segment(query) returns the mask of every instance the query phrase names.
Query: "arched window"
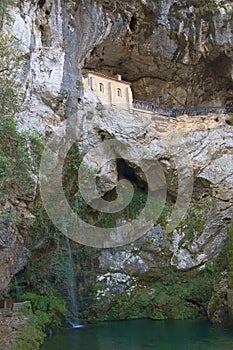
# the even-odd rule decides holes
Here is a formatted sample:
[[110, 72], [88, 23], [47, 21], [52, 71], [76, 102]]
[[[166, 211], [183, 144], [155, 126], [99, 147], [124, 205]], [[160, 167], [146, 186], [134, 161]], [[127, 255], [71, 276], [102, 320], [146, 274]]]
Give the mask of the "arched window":
[[104, 93], [104, 87], [103, 83], [99, 83], [99, 88], [100, 92]]
[[122, 97], [122, 90], [119, 88], [117, 88], [117, 95], [118, 97]]

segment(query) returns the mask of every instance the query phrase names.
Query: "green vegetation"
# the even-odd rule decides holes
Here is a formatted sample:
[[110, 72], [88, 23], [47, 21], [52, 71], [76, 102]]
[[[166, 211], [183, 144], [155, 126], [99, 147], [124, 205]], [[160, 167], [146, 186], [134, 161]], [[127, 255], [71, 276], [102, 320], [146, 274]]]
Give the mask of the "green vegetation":
[[232, 224], [229, 229], [228, 234], [228, 262], [229, 276], [229, 280], [230, 288], [233, 288], [233, 224]]
[[165, 205], [161, 214], [158, 220], [158, 224], [160, 224], [164, 229], [168, 223], [168, 220], [171, 214], [172, 210], [172, 208], [166, 205]]
[[127, 220], [131, 220], [135, 219], [142, 209], [144, 208], [148, 197], [147, 194], [141, 191], [138, 191], [137, 188], [134, 192], [134, 194], [132, 200], [129, 205], [125, 208], [124, 213], [124, 215]]
[[227, 123], [231, 126], [233, 126], [233, 113], [229, 113], [229, 116], [226, 121], [227, 121]]
[[[112, 214], [99, 212], [93, 209], [85, 203], [79, 191], [78, 178], [78, 174], [79, 168], [83, 158], [79, 150], [79, 143], [77, 143], [72, 146], [68, 153], [64, 163], [63, 172], [63, 184], [66, 196], [69, 202], [75, 213], [76, 213], [85, 221], [89, 222], [94, 221], [96, 226], [105, 228], [112, 227], [115, 225], [117, 219], [123, 218], [127, 220], [134, 220], [140, 212], [144, 207], [148, 197], [146, 193], [137, 189], [136, 185], [134, 189], [134, 194], [131, 203], [120, 213]], [[116, 200], [117, 196], [114, 190], [107, 194], [104, 198], [107, 202], [108, 201]], [[97, 168], [95, 174], [99, 172]]]
[[39, 327], [37, 327], [29, 320], [27, 323], [20, 327], [19, 332], [19, 333], [16, 340], [10, 350], [39, 350], [44, 341], [44, 339], [46, 335]]
[[7, 189], [14, 187], [18, 184], [18, 186], [24, 187], [26, 193], [30, 190], [30, 186], [32, 186], [31, 175], [32, 169], [36, 170], [36, 165], [39, 166], [39, 155], [41, 154], [43, 147], [43, 142], [37, 136], [28, 133], [20, 134], [17, 130], [13, 117], [7, 117], [0, 115], [0, 189], [2, 194]]
[[[96, 223], [97, 226], [105, 228], [113, 227], [116, 223], [117, 219], [121, 219], [123, 218], [126, 220], [131, 221], [137, 218], [141, 211], [145, 206], [148, 197], [146, 193], [139, 191], [135, 186], [133, 197], [131, 201], [128, 205], [122, 212], [113, 214], [111, 213], [103, 213], [100, 217], [98, 221]], [[114, 200], [115, 198], [115, 193], [114, 195]]]
[[36, 218], [33, 222], [30, 228], [29, 233], [31, 239], [31, 243], [32, 247], [35, 244], [39, 241], [43, 240], [48, 249], [48, 246], [52, 243], [59, 244], [59, 239], [63, 236], [61, 232], [54, 226], [42, 204], [41, 203], [37, 203], [31, 208], [31, 212], [35, 217]]
[[68, 260], [67, 253], [64, 248], [60, 240], [58, 245], [48, 240], [46, 241], [41, 249], [33, 251], [32, 255], [25, 269], [18, 277], [18, 282], [22, 290], [27, 291], [32, 291], [41, 295], [48, 297], [55, 295], [60, 291], [65, 297], [66, 289], [66, 284], [68, 277]]
[[50, 326], [61, 326], [62, 318], [68, 313], [66, 307], [65, 303], [63, 299], [57, 296], [46, 296], [38, 295], [34, 293], [27, 293], [22, 296], [22, 300], [28, 300], [32, 302], [33, 313], [29, 312], [30, 313], [26, 312], [29, 318], [27, 322], [22, 326], [20, 328], [18, 336], [11, 350], [38, 350], [42, 344], [44, 339], [46, 335], [46, 327]]
[[72, 146], [68, 152], [64, 163], [63, 170], [63, 184], [65, 193], [67, 198], [72, 206], [74, 206], [75, 199], [78, 192], [78, 171], [83, 158], [80, 154], [79, 148], [79, 144], [78, 142]]
[[184, 239], [188, 242], [192, 241], [195, 237], [199, 237], [203, 232], [205, 225], [212, 210], [214, 210], [216, 201], [214, 197], [210, 197], [212, 198], [203, 198], [199, 200], [192, 203], [186, 216], [180, 223], [178, 228], [180, 228], [185, 234], [185, 235]]
[[218, 13], [220, 12], [220, 8], [223, 8], [227, 13], [229, 10], [225, 0], [218, 1], [216, 0], [209, 0], [207, 1], [203, 0], [199, 0], [198, 5], [195, 1], [193, 4], [195, 8], [195, 12], [198, 14], [205, 16], [206, 15], [208, 16], [209, 13], [213, 14]]
[[[35, 171], [39, 161], [39, 157], [43, 148], [43, 143], [37, 135], [30, 133], [19, 133], [14, 120], [14, 116], [19, 109], [20, 103], [17, 92], [16, 75], [20, 67], [22, 60], [22, 56], [19, 50], [17, 41], [13, 36], [6, 34], [0, 33], [0, 187], [1, 193], [3, 193], [10, 188], [22, 187], [30, 191], [30, 186], [32, 186], [31, 175], [32, 168]], [[0, 9], [0, 13], [5, 13], [6, 5], [11, 2], [4, 0], [1, 4]]]
[[[2, 198], [11, 192], [30, 193], [34, 190], [34, 181], [32, 177], [32, 173], [37, 173], [41, 155], [44, 145], [42, 140], [36, 134], [27, 132], [21, 133], [17, 130], [17, 126], [14, 119], [15, 114], [20, 110], [20, 101], [17, 89], [17, 79], [15, 79], [18, 71], [21, 68], [22, 56], [18, 48], [18, 42], [13, 36], [0, 32], [0, 190]], [[21, 327], [16, 342], [11, 350], [23, 350], [38, 349], [42, 343], [45, 336], [45, 330], [47, 326], [51, 324], [56, 325], [60, 324], [60, 316], [66, 312], [64, 305], [64, 301], [55, 296], [36, 296], [32, 294], [24, 296], [32, 302], [34, 312], [32, 315], [27, 309], [25, 312], [29, 318], [28, 322]], [[11, 222], [16, 224], [20, 224], [20, 219], [12, 212], [1, 213], [0, 220], [4, 222]], [[0, 4], [0, 27], [2, 27], [3, 20], [7, 13], [7, 6], [13, 4], [13, 1], [2, 0]], [[24, 277], [25, 286], [27, 282]], [[36, 286], [37, 281], [34, 281]], [[13, 283], [11, 287], [13, 290]]]
[[[107, 292], [103, 298], [99, 296], [96, 303], [98, 310], [97, 315], [97, 319], [104, 320], [111, 320], [126, 319], [141, 318], [164, 319], [168, 318], [177, 319], [184, 319], [201, 318], [205, 317], [205, 312], [208, 303], [211, 298], [214, 287], [214, 283], [218, 282], [219, 275], [213, 267], [214, 272], [210, 269], [198, 273], [184, 272], [180, 273], [172, 270], [165, 269], [163, 275], [151, 276], [146, 277], [144, 282], [140, 279], [142, 285], [134, 289], [129, 292], [129, 287], [125, 284], [125, 292]], [[103, 282], [99, 282], [97, 289], [102, 290], [106, 288]]]
[[198, 203], [194, 203], [191, 208], [187, 217], [182, 224], [184, 230], [186, 234], [186, 239], [191, 240], [194, 238], [195, 234], [199, 235], [203, 232], [205, 220], [204, 210], [203, 206], [199, 205]]
[[[80, 154], [78, 142], [69, 151], [66, 158], [63, 170], [63, 183], [66, 195], [70, 204], [73, 209], [84, 221], [93, 223], [97, 226], [105, 228], [114, 227], [117, 220], [124, 219], [130, 221], [136, 219], [145, 206], [147, 201], [154, 200], [150, 198], [146, 192], [139, 189], [135, 183], [134, 186], [134, 192], [133, 197], [129, 205], [119, 213], [102, 213], [93, 209], [85, 203], [79, 191], [78, 178], [78, 171], [83, 158]], [[204, 223], [207, 216], [208, 218], [209, 208], [213, 206], [214, 198], [211, 203], [206, 203], [204, 198], [198, 202], [194, 202], [186, 218], [181, 222], [180, 227], [186, 234], [186, 239], [190, 240], [193, 239], [195, 234], [200, 235], [204, 228]], [[172, 211], [172, 206], [165, 205], [161, 214], [156, 223], [160, 224], [164, 229], [168, 223], [170, 215]], [[102, 198], [107, 201], [112, 201], [117, 199], [117, 195], [114, 189]], [[146, 211], [145, 214], [148, 218], [153, 217], [153, 212]]]
[[200, 15], [204, 15], [207, 12], [211, 12], [213, 13], [218, 11], [218, 5], [216, 1], [214, 0], [210, 0], [206, 1], [203, 0], [199, 1], [198, 5], [195, 4], [195, 8], [196, 12], [202, 14]]
[[30, 292], [26, 292], [28, 293], [23, 294], [22, 299], [23, 300], [31, 301], [34, 314], [38, 319], [38, 325], [44, 327], [48, 325], [53, 325], [57, 326], [61, 324], [61, 317], [68, 314], [65, 302], [61, 297], [52, 295], [53, 296], [44, 295], [40, 295]]

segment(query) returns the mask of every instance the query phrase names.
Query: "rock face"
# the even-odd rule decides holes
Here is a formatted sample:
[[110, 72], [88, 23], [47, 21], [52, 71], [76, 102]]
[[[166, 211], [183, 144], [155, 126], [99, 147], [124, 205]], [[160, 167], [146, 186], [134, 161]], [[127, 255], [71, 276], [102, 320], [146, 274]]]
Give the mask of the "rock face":
[[[168, 317], [182, 317], [179, 312], [191, 317], [193, 310], [189, 303], [206, 312], [212, 321], [218, 323], [227, 318], [226, 298], [226, 274], [224, 278], [224, 289], [217, 285], [212, 292], [217, 294], [211, 298], [211, 291], [204, 301], [197, 298], [195, 293], [200, 295], [202, 287], [208, 289], [208, 285], [200, 287], [197, 276], [190, 277], [189, 273], [196, 271], [197, 274], [212, 265], [221, 252], [226, 242], [228, 229], [233, 216], [232, 201], [232, 138], [233, 134], [232, 127], [227, 124], [224, 115], [188, 118], [184, 117], [172, 120], [159, 116], [134, 112], [129, 113], [115, 108], [108, 110], [104, 107], [97, 106], [96, 110], [87, 103], [83, 109], [91, 109], [92, 119], [85, 119], [83, 135], [79, 148], [86, 154], [91, 154], [93, 149], [98, 149], [98, 154], [95, 159], [99, 189], [102, 196], [114, 187], [122, 176], [138, 185], [137, 190], [145, 191], [145, 182], [149, 184], [151, 174], [148, 170], [155, 160], [165, 176], [159, 176], [157, 187], [162, 188], [165, 180], [167, 201], [164, 205], [162, 214], [154, 223], [154, 227], [139, 239], [126, 246], [102, 251], [100, 255], [97, 282], [97, 290], [98, 302], [110, 311], [121, 293], [123, 301], [117, 317], [128, 317], [127, 303], [134, 299], [136, 304], [141, 297], [135, 294], [141, 290], [150, 300], [150, 294], [168, 293], [167, 297], [177, 292], [169, 290], [161, 292], [171, 271], [181, 271], [187, 278], [193, 278], [193, 287], [197, 291], [180, 299], [175, 300], [174, 304], [182, 305], [179, 311], [171, 304], [171, 313], [158, 303], [153, 313], [148, 310], [146, 315], [153, 318]], [[127, 177], [126, 168], [117, 166], [118, 160], [111, 160], [111, 168], [106, 161], [106, 155], [98, 146], [110, 140], [115, 139], [128, 149], [128, 158], [124, 159], [125, 165], [132, 170], [131, 176]], [[177, 205], [185, 213], [178, 221], [174, 211]], [[117, 148], [117, 158], [125, 158], [125, 152]], [[109, 176], [116, 181], [111, 183], [112, 188], [109, 188], [109, 182], [103, 185]], [[151, 284], [151, 280], [164, 282], [156, 288]], [[145, 161], [148, 165], [145, 173], [141, 170]], [[125, 221], [124, 213], [118, 220], [118, 224]], [[180, 279], [174, 274], [171, 284]], [[212, 278], [207, 274], [202, 280], [207, 281]], [[116, 176], [111, 176], [114, 168]], [[110, 313], [110, 317], [114, 317], [114, 313]], [[187, 288], [186, 282], [182, 288]], [[209, 306], [207, 298], [211, 299]]]
[[15, 225], [6, 220], [0, 224], [0, 262], [1, 260], [0, 269], [0, 288], [1, 292], [7, 292], [8, 286], [13, 276], [19, 272], [25, 265], [28, 259], [29, 255], [29, 251], [25, 247], [25, 242], [23, 238], [19, 233]]
[[30, 252], [27, 247], [29, 240], [29, 228], [34, 219], [34, 217], [29, 210], [25, 201], [28, 203], [33, 202], [35, 198], [38, 181], [37, 177], [31, 174], [25, 174], [25, 178], [26, 180], [24, 184], [16, 180], [12, 187], [10, 186], [3, 191], [0, 204], [0, 259], [1, 263], [0, 274], [0, 292], [6, 296], [8, 292], [8, 286], [12, 278], [20, 271], [24, 268], [27, 263], [30, 256]]
[[[131, 81], [135, 97], [148, 100], [160, 105], [182, 105], [219, 104], [232, 103], [232, 50], [228, 48], [232, 46], [231, 24], [232, 20], [232, 3], [216, 1], [209, 5], [203, 1], [196, 2], [192, 1], [131, 1], [126, 3], [119, 3], [116, 9], [112, 3], [102, 2], [103, 10], [102, 18], [108, 25], [110, 17], [112, 25], [109, 36], [93, 49], [84, 63], [85, 67], [99, 70], [109, 73], [115, 73], [120, 72], [125, 79]], [[230, 90], [225, 94], [226, 85]]]
[[233, 95], [232, 88], [232, 5], [230, 1], [215, 1], [208, 5], [205, 1], [196, 2], [192, 1], [138, 1], [118, 2], [116, 7], [113, 2], [99, 1], [78, 2], [58, 0], [51, 2], [47, 0], [33, 3], [24, 0], [19, 7], [12, 10], [13, 24], [9, 30], [21, 41], [24, 54], [24, 67], [21, 78], [22, 93], [24, 100], [24, 108], [18, 117], [20, 129], [35, 129], [41, 134], [49, 133], [64, 119], [76, 113], [83, 93], [80, 70], [93, 69], [110, 75], [121, 74], [124, 80], [132, 82], [134, 96], [163, 106], [219, 105], [232, 104]]
[[[233, 67], [232, 5], [230, 1], [211, 2], [211, 7], [201, 0], [197, 6], [196, 1], [138, 1], [132, 0], [127, 2], [47, 0], [33, 2], [25, 0], [10, 12], [14, 23], [8, 28], [20, 41], [24, 59], [22, 74], [19, 78], [23, 103], [22, 110], [17, 116], [19, 130], [35, 130], [39, 135], [49, 137], [55, 133], [62, 134], [67, 126], [69, 132], [83, 133], [79, 141], [80, 152], [84, 154], [111, 139], [116, 140], [130, 151], [127, 159], [119, 149], [116, 158], [104, 165], [103, 161], [107, 156], [101, 151], [94, 161], [98, 171], [97, 187], [103, 197], [114, 191], [119, 179], [131, 179], [139, 192], [145, 194], [149, 186], [148, 173], [151, 177], [156, 168], [155, 190], [166, 192], [166, 199], [162, 206], [165, 210], [151, 226], [150, 230], [138, 240], [123, 247], [100, 251], [97, 282], [99, 298], [105, 297], [107, 292], [125, 290], [128, 296], [138, 285], [142, 290], [146, 289], [146, 278], [156, 279], [163, 270], [173, 269], [184, 274], [188, 271], [201, 271], [218, 256], [227, 238], [228, 225], [232, 218], [233, 178], [232, 162], [233, 158], [233, 128], [226, 123], [224, 115], [192, 118], [185, 117], [171, 120], [159, 116], [133, 111], [120, 110], [116, 107], [109, 110], [102, 106], [90, 89], [83, 89], [81, 70], [93, 69], [111, 75], [119, 73], [126, 80], [131, 81], [134, 96], [163, 106], [220, 105], [232, 105], [233, 99], [232, 85]], [[15, 227], [2, 227], [1, 259], [3, 268], [0, 272], [0, 290], [5, 290], [12, 276], [21, 269], [27, 260], [28, 254], [21, 237]], [[199, 301], [185, 296], [188, 302], [198, 305]], [[159, 308], [151, 317], [163, 317]], [[156, 292], [153, 288], [146, 293], [150, 299]], [[20, 211], [18, 202], [13, 197], [13, 206]], [[29, 200], [33, 202], [37, 181], [36, 177], [34, 191]], [[16, 196], [19, 202], [29, 198]], [[119, 216], [118, 224], [125, 220], [124, 216]], [[176, 309], [172, 315], [178, 315]]]
[[[174, 265], [179, 269], [184, 270], [200, 267], [218, 255], [227, 237], [227, 228], [232, 216], [232, 140], [233, 132], [231, 127], [224, 123], [224, 115], [219, 118], [219, 124], [210, 124], [211, 116], [203, 119], [200, 126], [200, 120], [187, 123], [181, 118], [175, 122], [159, 117], [150, 119], [150, 115], [142, 117], [136, 113], [127, 115], [127, 111], [111, 110], [104, 110], [97, 112], [91, 121], [86, 121], [81, 148], [88, 150], [87, 144], [88, 140], [90, 149], [103, 142], [103, 136], [114, 138], [129, 147], [130, 166], [134, 169], [138, 182], [148, 180], [148, 174], [142, 174], [138, 168], [144, 159], [152, 163], [156, 160], [162, 166], [166, 181], [168, 198], [177, 204], [179, 200], [177, 196], [181, 195], [180, 188], [185, 185], [182, 178], [181, 165], [182, 161], [190, 163], [182, 164], [190, 171], [188, 184], [194, 188], [189, 198], [183, 197], [183, 200], [187, 200], [187, 213], [194, 212], [196, 224], [192, 227], [191, 237], [189, 230], [189, 214], [185, 215], [171, 232], [166, 232], [160, 225], [136, 243], [128, 247], [124, 247], [122, 253], [127, 255], [120, 258], [115, 255], [109, 255], [108, 251], [102, 253], [100, 261], [104, 270], [116, 271], [129, 269], [137, 273], [139, 268], [133, 261], [140, 261], [141, 268], [148, 271], [149, 266]], [[107, 179], [109, 171], [107, 166], [102, 166], [105, 154], [99, 154], [96, 159], [98, 171], [98, 182], [102, 184], [101, 177]], [[117, 264], [118, 259], [122, 260], [122, 266]], [[107, 182], [105, 192], [110, 190]], [[128, 265], [124, 265], [123, 260], [126, 260]], [[135, 159], [135, 164], [132, 164], [132, 159]], [[157, 131], [162, 130], [161, 123], [165, 131]], [[193, 201], [190, 206], [188, 200]], [[115, 175], [116, 185], [118, 180]], [[117, 157], [121, 157], [120, 152]], [[174, 203], [171, 207], [175, 207]]]

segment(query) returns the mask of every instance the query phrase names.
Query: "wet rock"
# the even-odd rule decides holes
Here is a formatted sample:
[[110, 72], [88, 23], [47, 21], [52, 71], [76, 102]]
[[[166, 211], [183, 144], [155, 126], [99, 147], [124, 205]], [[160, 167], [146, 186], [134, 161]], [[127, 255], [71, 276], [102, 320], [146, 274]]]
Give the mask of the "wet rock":
[[19, 233], [17, 228], [15, 224], [5, 220], [4, 222], [0, 221], [0, 244], [2, 248], [0, 252], [0, 262], [1, 260], [0, 269], [0, 288], [1, 292], [7, 293], [8, 285], [14, 275], [20, 271], [26, 264], [29, 257], [29, 252], [25, 246], [25, 242], [23, 238]]

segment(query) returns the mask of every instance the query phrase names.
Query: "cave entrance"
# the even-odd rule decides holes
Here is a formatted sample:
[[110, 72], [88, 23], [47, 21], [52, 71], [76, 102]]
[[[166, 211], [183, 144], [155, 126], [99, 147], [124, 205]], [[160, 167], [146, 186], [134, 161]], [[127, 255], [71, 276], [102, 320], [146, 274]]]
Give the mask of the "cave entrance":
[[118, 158], [117, 161], [117, 166], [118, 178], [121, 179], [125, 178], [126, 179], [130, 181], [133, 185], [135, 189], [144, 192], [146, 195], [148, 192], [148, 185], [146, 181], [141, 178], [138, 174], [142, 172], [140, 168], [136, 166], [136, 167], [131, 166], [127, 161], [122, 158]]
[[[148, 183], [141, 178], [142, 170], [134, 164], [130, 164], [124, 159], [119, 157], [117, 160], [117, 164], [118, 180], [125, 179], [129, 181], [133, 185], [134, 191], [133, 197], [129, 205], [120, 212], [114, 213], [103, 213], [101, 214], [92, 209], [88, 208], [89, 216], [96, 217], [95, 225], [97, 226], [106, 228], [109, 227], [122, 226], [122, 221], [130, 221], [136, 219], [145, 206], [148, 198]], [[116, 187], [110, 191], [106, 193], [102, 198], [107, 201], [111, 202], [112, 201], [117, 200], [117, 196]]]

